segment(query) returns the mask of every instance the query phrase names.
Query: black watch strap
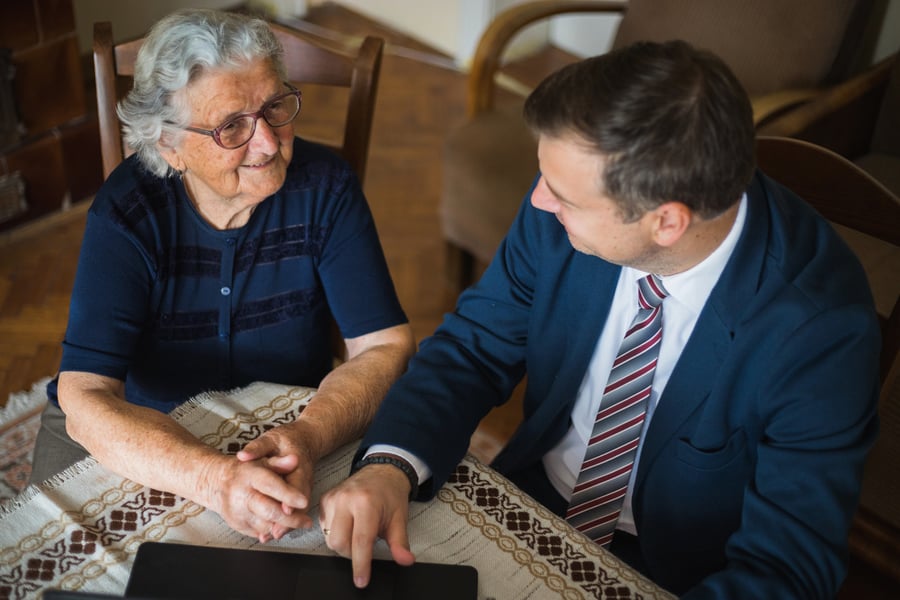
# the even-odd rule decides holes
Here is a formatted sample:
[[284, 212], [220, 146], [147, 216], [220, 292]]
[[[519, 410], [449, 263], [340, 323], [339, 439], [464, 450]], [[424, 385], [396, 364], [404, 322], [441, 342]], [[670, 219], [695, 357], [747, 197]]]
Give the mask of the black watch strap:
[[378, 453], [369, 455], [360, 460], [354, 464], [351, 470], [351, 475], [363, 467], [368, 465], [379, 464], [388, 464], [396, 467], [404, 473], [409, 481], [411, 490], [410, 488], [409, 500], [414, 500], [418, 494], [418, 474], [410, 463], [404, 459], [398, 456], [389, 454]]

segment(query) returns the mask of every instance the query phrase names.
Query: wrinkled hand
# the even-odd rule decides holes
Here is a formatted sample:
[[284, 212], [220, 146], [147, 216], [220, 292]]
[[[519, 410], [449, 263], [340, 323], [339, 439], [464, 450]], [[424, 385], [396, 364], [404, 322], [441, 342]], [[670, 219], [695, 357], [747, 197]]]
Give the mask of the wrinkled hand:
[[370, 579], [373, 547], [378, 537], [385, 539], [395, 562], [403, 566], [414, 564], [415, 556], [410, 552], [407, 529], [409, 482], [404, 473], [392, 465], [370, 465], [361, 469], [351, 477], [325, 494], [320, 502], [320, 524], [325, 532], [328, 547], [345, 557], [351, 558], [354, 582], [357, 588], [367, 587]]
[[216, 463], [215, 468], [210, 468], [200, 484], [206, 491], [207, 507], [220, 514], [232, 528], [246, 535], [258, 538], [262, 544], [266, 542], [277, 532], [282, 533], [298, 528], [312, 527], [312, 521], [305, 511], [308, 505], [308, 495], [287, 483], [283, 475], [296, 471], [297, 457], [284, 457], [246, 461], [240, 461], [233, 457], [222, 456]]
[[[268, 431], [245, 446], [235, 457], [242, 462], [261, 461], [275, 472], [280, 474], [286, 483], [298, 491], [306, 498], [310, 498], [315, 466], [311, 450], [305, 445], [303, 436], [290, 432], [286, 426], [279, 426]], [[270, 533], [277, 540], [290, 530], [276, 525]], [[281, 509], [287, 514], [297, 507], [284, 503]], [[312, 520], [305, 516], [304, 522], [306, 527], [311, 526]]]

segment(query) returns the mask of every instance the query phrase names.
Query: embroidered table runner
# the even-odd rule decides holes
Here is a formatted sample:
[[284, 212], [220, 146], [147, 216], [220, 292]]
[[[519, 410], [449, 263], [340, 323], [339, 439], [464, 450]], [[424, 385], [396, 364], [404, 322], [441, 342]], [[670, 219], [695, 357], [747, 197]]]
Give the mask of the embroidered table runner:
[[[39, 487], [31, 486], [0, 514], [0, 600], [40, 598], [42, 589], [55, 588], [123, 594], [136, 550], [143, 541], [172, 541], [192, 544], [331, 554], [318, 527], [291, 533], [280, 540], [263, 545], [230, 529], [218, 515], [182, 498], [142, 486], [113, 474], [89, 458]], [[411, 504], [409, 524], [410, 544], [419, 561], [470, 564], [479, 571], [479, 597], [483, 599], [598, 598], [634, 599], [673, 598], [611, 555], [593, 544], [494, 471], [468, 456], [432, 502]], [[236, 391], [205, 394], [185, 404], [173, 416], [205, 443], [232, 454], [269, 427], [294, 420], [315, 393], [313, 389], [258, 383]], [[316, 514], [320, 494], [346, 478], [356, 444], [350, 444], [324, 459], [316, 469], [311, 514]], [[380, 541], [375, 550], [375, 558], [391, 558], [386, 546]]]

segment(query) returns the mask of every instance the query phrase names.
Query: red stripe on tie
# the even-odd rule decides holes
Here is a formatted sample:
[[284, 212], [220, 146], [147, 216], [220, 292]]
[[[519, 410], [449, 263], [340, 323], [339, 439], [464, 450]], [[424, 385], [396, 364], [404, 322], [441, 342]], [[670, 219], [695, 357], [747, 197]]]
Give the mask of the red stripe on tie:
[[647, 300], [642, 290], [639, 287], [638, 296], [638, 300], [639, 306], [643, 309], [650, 309], [654, 308]]
[[[626, 474], [631, 472], [633, 465], [633, 461], [615, 470], [605, 473], [598, 477], [584, 482], [575, 486], [573, 489], [573, 495], [577, 494], [581, 492]], [[603, 502], [599, 502], [601, 505]]]
[[607, 546], [611, 543], [615, 530], [597, 538], [593, 538], [594, 543], [603, 547]]
[[647, 340], [629, 351], [617, 356], [613, 364], [613, 369], [618, 367], [634, 358], [635, 358], [652, 348], [661, 341], [662, 334], [661, 329]]
[[654, 291], [657, 297], [664, 299], [669, 294], [658, 286], [657, 281], [654, 277], [650, 277], [646, 279], [648, 284]]
[[608, 515], [589, 521], [578, 526], [577, 529], [584, 532], [587, 532], [596, 527], [616, 521], [620, 515], [621, 511], [617, 510]]
[[630, 374], [618, 380], [607, 385], [607, 386], [604, 390], [604, 395], [609, 393], [639, 378], [643, 375], [654, 370], [658, 361], [654, 359], [653, 361]]
[[614, 459], [636, 449], [639, 442], [639, 438], [634, 438], [628, 442], [610, 450], [592, 459], [585, 461], [582, 466], [582, 470], [590, 469], [604, 463]]
[[616, 404], [598, 412], [595, 422], [598, 422], [607, 418], [621, 411], [629, 408], [635, 404], [648, 397], [650, 392], [650, 386], [647, 386], [631, 396], [624, 398]]
[[589, 443], [593, 445], [611, 437], [626, 430], [643, 423], [645, 419], [645, 413], [642, 413], [629, 420], [613, 427], [598, 434], [591, 439]]
[[623, 339], [626, 339], [635, 333], [651, 325], [661, 307], [657, 307], [643, 319], [632, 324], [632, 326], [627, 330]]
[[627, 490], [627, 484], [607, 494], [570, 507], [566, 517], [567, 519], [604, 504], [613, 500], [624, 498]]

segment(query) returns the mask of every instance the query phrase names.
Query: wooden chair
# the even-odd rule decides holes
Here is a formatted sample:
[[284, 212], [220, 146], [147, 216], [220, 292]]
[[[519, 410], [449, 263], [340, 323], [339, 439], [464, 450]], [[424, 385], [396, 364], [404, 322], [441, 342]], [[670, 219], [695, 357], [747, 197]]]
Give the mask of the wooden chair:
[[[270, 22], [270, 27], [284, 47], [284, 60], [290, 81], [302, 90], [304, 84], [349, 88], [342, 144], [330, 144], [351, 166], [362, 182], [365, 175], [377, 88], [384, 43], [381, 38], [369, 36], [364, 39], [358, 49], [350, 50], [336, 46], [326, 46], [289, 27]], [[130, 87], [130, 81], [134, 73], [134, 63], [143, 38], [114, 45], [111, 23], [99, 22], [94, 25], [93, 51], [104, 179], [131, 151], [123, 146], [120, 123], [116, 111], [116, 103]]]
[[881, 374], [882, 390], [879, 405], [881, 428], [878, 440], [867, 461], [860, 506], [851, 530], [850, 541], [852, 553], [900, 583], [900, 435], [900, 363], [897, 359], [900, 333], [900, 199], [863, 169], [841, 156], [821, 146], [797, 139], [761, 135], [757, 141], [757, 159], [760, 170], [801, 196], [833, 223], [858, 255], [867, 272], [879, 311], [882, 325]]
[[900, 54], [894, 53], [850, 79], [823, 90], [795, 109], [770, 121], [757, 131], [760, 135], [787, 136], [803, 139], [828, 148], [851, 160], [881, 182], [896, 195], [900, 197]]
[[[341, 144], [325, 143], [341, 155], [354, 170], [362, 185], [365, 175], [376, 95], [384, 43], [381, 38], [366, 36], [358, 49], [351, 50], [338, 46], [326, 46], [296, 30], [276, 23], [268, 24], [284, 48], [284, 61], [290, 82], [302, 90], [305, 85], [347, 88], [347, 105]], [[111, 23], [99, 22], [94, 25], [93, 50], [103, 171], [104, 180], [120, 162], [131, 153], [122, 140], [121, 125], [116, 112], [116, 102], [130, 89], [137, 53], [143, 42], [143, 38], [114, 45]], [[346, 357], [346, 347], [336, 324], [332, 319], [331, 343], [336, 365]]]
[[502, 65], [504, 51], [516, 35], [529, 25], [563, 14], [603, 14], [621, 16], [613, 42], [614, 49], [639, 40], [665, 40], [679, 38], [717, 53], [732, 69], [753, 99], [755, 121], [759, 125], [806, 99], [825, 84], [845, 79], [856, 60], [860, 42], [873, 9], [873, 0], [839, 0], [823, 10], [819, 0], [799, 0], [786, 9], [783, 0], [761, 0], [757, 2], [737, 2], [733, 0], [630, 0], [626, 1], [540, 0], [518, 4], [498, 15], [482, 35], [476, 50], [467, 82], [467, 120], [451, 132], [446, 143], [440, 216], [448, 253], [448, 276], [453, 287], [464, 288], [474, 280], [476, 263], [488, 263], [507, 230], [537, 170], [536, 145], [521, 119], [522, 101], [499, 102], [495, 78]]

